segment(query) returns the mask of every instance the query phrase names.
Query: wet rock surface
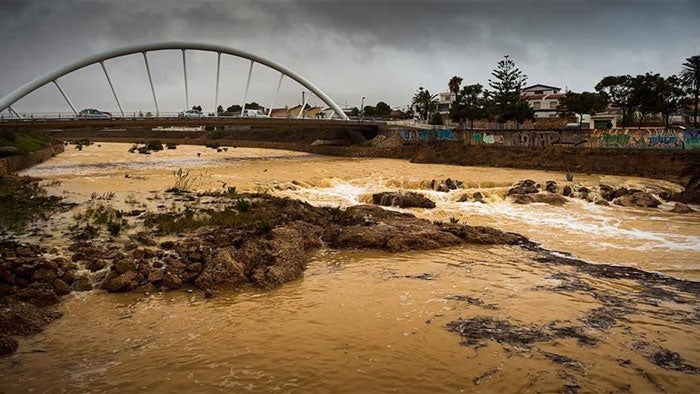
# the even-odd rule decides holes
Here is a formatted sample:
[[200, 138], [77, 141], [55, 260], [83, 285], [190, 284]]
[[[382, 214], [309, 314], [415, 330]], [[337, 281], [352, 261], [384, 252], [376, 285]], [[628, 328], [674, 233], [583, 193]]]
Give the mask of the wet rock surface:
[[452, 180], [451, 178], [447, 178], [443, 180], [436, 180], [434, 179], [429, 182], [428, 188], [432, 190], [446, 193], [452, 190], [461, 189], [463, 186], [463, 182], [458, 180]]
[[680, 202], [685, 203], [691, 203], [700, 204], [700, 175], [698, 172], [700, 169], [696, 163], [696, 166], [688, 169], [687, 171], [691, 176], [685, 186], [685, 190], [683, 192], [677, 193], [671, 196], [671, 200]]
[[[99, 269], [108, 270], [99, 287], [111, 292], [126, 292], [148, 287], [159, 289], [175, 289], [185, 286], [193, 286], [212, 293], [217, 290], [236, 287], [248, 283], [265, 288], [274, 287], [297, 278], [302, 274], [311, 253], [323, 245], [338, 249], [373, 249], [391, 251], [424, 250], [467, 243], [490, 244], [517, 244], [523, 237], [484, 227], [475, 227], [457, 224], [435, 224], [408, 214], [390, 211], [371, 205], [354, 206], [345, 210], [315, 207], [300, 201], [259, 194], [245, 196], [251, 207], [241, 211], [201, 212], [219, 220], [233, 222], [202, 225], [193, 222], [195, 214], [155, 214], [145, 220], [153, 227], [153, 235], [139, 235], [137, 240], [143, 246], [117, 253], [107, 252], [113, 259], [111, 264]], [[156, 245], [154, 238], [175, 229], [181, 233], [189, 225], [196, 227], [176, 239], [162, 242], [154, 249], [145, 246]], [[87, 254], [79, 255], [73, 259], [91, 265]], [[103, 251], [92, 251], [90, 255], [106, 256]]]
[[414, 207], [421, 208], [435, 208], [436, 204], [431, 200], [421, 194], [413, 192], [398, 193], [396, 192], [382, 192], [373, 194], [372, 197], [373, 203], [382, 206], [397, 206], [403, 208], [410, 208]]
[[[673, 195], [670, 191], [659, 187], [648, 187], [644, 190], [634, 189], [629, 189], [623, 186], [617, 187], [602, 183], [595, 186], [588, 187], [577, 183], [567, 184], [560, 188], [555, 181], [546, 181], [544, 186], [532, 180], [527, 179], [516, 182], [507, 190], [506, 197], [516, 204], [545, 203], [553, 205], [562, 205], [568, 202], [567, 198], [578, 198], [602, 206], [608, 206], [612, 204], [625, 207], [652, 208], [658, 208], [666, 201], [676, 200], [681, 201], [680, 194]], [[678, 202], [671, 211], [675, 213], [690, 213], [695, 211], [682, 202]], [[469, 196], [465, 193], [459, 201], [469, 201]]]

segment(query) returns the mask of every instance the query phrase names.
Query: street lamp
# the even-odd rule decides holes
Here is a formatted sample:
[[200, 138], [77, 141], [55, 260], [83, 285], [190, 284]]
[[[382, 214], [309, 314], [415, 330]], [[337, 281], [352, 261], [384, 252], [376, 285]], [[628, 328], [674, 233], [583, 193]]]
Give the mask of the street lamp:
[[360, 112], [361, 118], [364, 114], [364, 101], [366, 98], [364, 95], [361, 100], [361, 103]]

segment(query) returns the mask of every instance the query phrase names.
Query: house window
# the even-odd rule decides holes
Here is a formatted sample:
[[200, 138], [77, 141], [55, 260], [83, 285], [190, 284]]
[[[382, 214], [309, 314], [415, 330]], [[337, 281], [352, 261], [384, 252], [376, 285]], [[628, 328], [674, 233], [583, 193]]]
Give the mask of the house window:
[[554, 90], [554, 94], [557, 94], [558, 92], [558, 90]]
[[540, 109], [540, 102], [534, 102], [533, 104], [533, 108], [536, 109]]
[[550, 103], [550, 109], [556, 109], [558, 105], [558, 101], [556, 100], [551, 102]]
[[534, 94], [539, 95], [545, 94], [544, 93], [544, 91], [542, 90], [537, 90], [539, 91], [535, 91]]

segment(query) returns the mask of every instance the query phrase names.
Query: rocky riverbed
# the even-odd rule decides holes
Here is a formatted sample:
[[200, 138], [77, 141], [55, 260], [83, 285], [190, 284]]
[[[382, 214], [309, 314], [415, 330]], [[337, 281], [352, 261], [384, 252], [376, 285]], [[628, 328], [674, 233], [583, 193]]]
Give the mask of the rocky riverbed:
[[[593, 264], [545, 250], [522, 236], [487, 227], [429, 221], [404, 213], [361, 204], [347, 208], [316, 207], [295, 199], [275, 197], [268, 194], [221, 192], [199, 194], [176, 191], [162, 198], [172, 203], [171, 209], [147, 210], [118, 211], [107, 205], [92, 205], [79, 215], [83, 219], [62, 232], [70, 241], [63, 250], [17, 241], [6, 241], [0, 244], [0, 293], [3, 305], [0, 315], [0, 349], [5, 355], [18, 349], [14, 336], [35, 334], [61, 315], [53, 308], [62, 297], [74, 291], [136, 292], [145, 294], [184, 289], [200, 291], [205, 298], [248, 285], [269, 289], [299, 278], [311, 257], [321, 249], [342, 250], [374, 250], [396, 252], [454, 247], [465, 244], [498, 245], [515, 245], [539, 255], [536, 260], [543, 264], [569, 266], [594, 277], [636, 280], [644, 289], [644, 303], [657, 304], [663, 301], [692, 302], [700, 297], [700, 284], [627, 267]], [[519, 336], [522, 329], [506, 321], [476, 320], [450, 322], [448, 328], [469, 338], [464, 344], [476, 344], [478, 336], [523, 345], [538, 340], [546, 340], [555, 335], [571, 335], [587, 343], [595, 340], [579, 335], [581, 328], [528, 329], [527, 341]], [[597, 328], [611, 327], [616, 320], [637, 310], [627, 302], [615, 302], [573, 277], [565, 275], [555, 291], [584, 291], [609, 302], [585, 321]], [[525, 180], [515, 184], [506, 194], [517, 203], [551, 202], [552, 196], [560, 197], [555, 182], [548, 182], [544, 190], [533, 181]], [[406, 201], [419, 201], [424, 208], [434, 208], [434, 203], [419, 194], [393, 194], [385, 192], [373, 195], [376, 204], [401, 206]], [[613, 190], [601, 184], [599, 192], [605, 201], [643, 193], [639, 191]], [[129, 236], [118, 236], [125, 217], [134, 217]], [[583, 186], [563, 193], [586, 199], [592, 195]], [[481, 307], [484, 302], [477, 298], [454, 296]], [[36, 192], [35, 180], [15, 180]], [[431, 182], [430, 186], [452, 184], [457, 189], [457, 182]], [[71, 209], [55, 203], [50, 209]], [[697, 317], [685, 317], [691, 324], [697, 324]], [[658, 286], [671, 287], [675, 290], [661, 290]], [[645, 194], [645, 199], [656, 200], [653, 196]], [[550, 196], [546, 200], [532, 196]]]
[[686, 213], [677, 213], [673, 195], [683, 191], [680, 185], [650, 179], [406, 163], [398, 160], [329, 158], [288, 152], [182, 146], [145, 155], [128, 152], [130, 145], [96, 144], [73, 149], [25, 173], [43, 177], [47, 194], [30, 179], [17, 182], [28, 193], [14, 202], [33, 202], [20, 229], [4, 233], [0, 251], [3, 267], [2, 347], [14, 355], [0, 359], [0, 377], [9, 392], [50, 391], [53, 386], [72, 391], [204, 390], [223, 387], [274, 390], [297, 387], [308, 392], [338, 391], [339, 384], [355, 393], [378, 387], [408, 392], [482, 391], [610, 392], [688, 391], [698, 379], [698, 287], [696, 266], [698, 205], [688, 204]]
[[[425, 250], [465, 244], [518, 244], [525, 240], [520, 236], [485, 227], [436, 223], [407, 214], [367, 205], [356, 206], [345, 209], [316, 207], [301, 201], [261, 194], [219, 193], [209, 197], [206, 205], [193, 204], [181, 209], [159, 213], [143, 212], [127, 213], [140, 215], [145, 231], [139, 231], [129, 237], [116, 237], [124, 212], [105, 207], [92, 208], [84, 224], [77, 224], [64, 233], [72, 240], [65, 250], [49, 249], [40, 245], [8, 241], [0, 244], [0, 290], [3, 306], [0, 316], [0, 331], [3, 355], [15, 351], [17, 346], [11, 335], [34, 334], [59, 315], [41, 308], [57, 304], [61, 296], [77, 291], [100, 289], [110, 292], [154, 292], [180, 289], [184, 287], [201, 290], [205, 297], [211, 297], [218, 291], [249, 285], [271, 288], [300, 277], [311, 254], [322, 248], [398, 251]], [[194, 194], [178, 192], [171, 197], [181, 200], [194, 200]], [[108, 223], [104, 229], [94, 226], [99, 221]], [[29, 186], [32, 180], [20, 180]]]

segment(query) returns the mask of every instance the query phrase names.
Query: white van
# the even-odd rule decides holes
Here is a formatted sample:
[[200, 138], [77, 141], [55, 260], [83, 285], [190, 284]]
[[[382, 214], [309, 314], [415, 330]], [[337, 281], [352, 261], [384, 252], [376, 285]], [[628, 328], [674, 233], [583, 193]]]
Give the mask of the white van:
[[257, 109], [245, 109], [242, 116], [244, 117], [261, 118], [269, 118], [269, 116], [265, 114], [261, 111]]

